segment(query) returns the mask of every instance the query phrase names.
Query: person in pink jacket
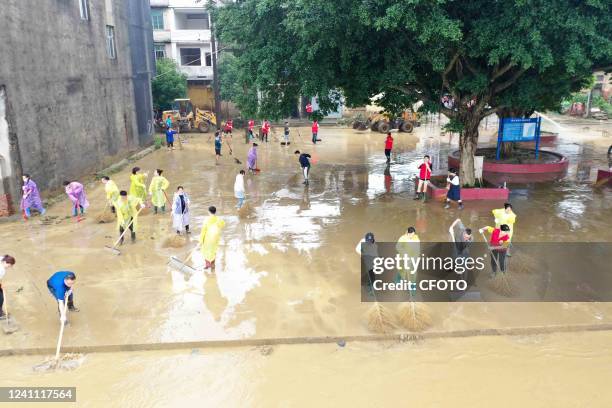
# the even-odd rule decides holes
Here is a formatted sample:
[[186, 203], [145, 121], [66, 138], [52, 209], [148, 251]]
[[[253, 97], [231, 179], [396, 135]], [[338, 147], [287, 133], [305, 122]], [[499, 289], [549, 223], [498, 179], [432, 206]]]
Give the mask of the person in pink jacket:
[[79, 209], [82, 216], [89, 205], [84, 188], [84, 187], [81, 183], [74, 181], [72, 182], [64, 181], [65, 191], [72, 203], [73, 213], [75, 217], [78, 215]]

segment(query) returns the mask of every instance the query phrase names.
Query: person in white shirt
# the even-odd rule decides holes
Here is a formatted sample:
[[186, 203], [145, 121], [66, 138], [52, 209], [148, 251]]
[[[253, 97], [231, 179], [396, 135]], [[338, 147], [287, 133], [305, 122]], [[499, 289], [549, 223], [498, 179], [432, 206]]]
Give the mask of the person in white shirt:
[[9, 269], [13, 267], [15, 263], [15, 258], [9, 255], [4, 255], [0, 261], [0, 320], [6, 319], [7, 315], [4, 311], [3, 307], [4, 303], [4, 295], [2, 283], [4, 278], [6, 274], [7, 269]]
[[240, 169], [239, 175], [238, 173], [235, 180], [234, 188], [234, 192], [235, 196], [238, 200], [236, 207], [237, 209], [241, 208], [244, 202], [245, 198], [245, 190], [244, 179], [245, 171]]
[[450, 201], [457, 201], [459, 209], [463, 209], [463, 205], [460, 194], [460, 182], [459, 178], [455, 169], [450, 169], [448, 173], [447, 182], [447, 187], [448, 191], [446, 200], [445, 201], [445, 209], [450, 208]]

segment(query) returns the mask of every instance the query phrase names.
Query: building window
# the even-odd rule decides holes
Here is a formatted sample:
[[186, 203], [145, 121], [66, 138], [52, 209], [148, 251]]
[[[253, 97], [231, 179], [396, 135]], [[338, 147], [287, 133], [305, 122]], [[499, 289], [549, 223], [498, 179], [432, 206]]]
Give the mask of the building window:
[[79, 2], [80, 16], [82, 20], [89, 20], [88, 0], [78, 0]]
[[181, 48], [180, 51], [181, 61], [181, 65], [186, 66], [201, 66], [201, 52], [200, 48]]
[[154, 53], [155, 59], [156, 61], [161, 59], [166, 58], [165, 45], [163, 44], [154, 44]]
[[164, 30], [163, 10], [159, 9], [152, 9], [151, 11], [152, 25], [153, 30]]
[[212, 54], [210, 52], [206, 52], [205, 55], [205, 65], [210, 67], [211, 65], [212, 67]]
[[187, 14], [186, 16], [187, 24], [190, 29], [209, 29], [209, 21], [208, 14], [204, 14], [200, 13], [201, 14]]
[[604, 80], [604, 75], [596, 75], [596, 81], [599, 82], [603, 82]]
[[112, 59], [116, 59], [116, 49], [114, 31], [114, 27], [107, 24], [106, 29], [106, 40], [107, 52], [108, 56]]

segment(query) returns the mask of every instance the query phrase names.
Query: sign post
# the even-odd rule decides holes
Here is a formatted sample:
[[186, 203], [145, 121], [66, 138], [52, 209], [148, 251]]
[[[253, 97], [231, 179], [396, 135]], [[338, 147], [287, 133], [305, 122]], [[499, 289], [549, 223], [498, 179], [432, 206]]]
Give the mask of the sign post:
[[535, 154], [536, 160], [539, 156], [539, 149], [541, 122], [541, 117], [534, 118], [505, 118], [500, 121], [498, 133], [498, 139], [496, 153], [496, 160], [500, 160], [501, 146], [503, 142], [520, 142], [535, 141]]

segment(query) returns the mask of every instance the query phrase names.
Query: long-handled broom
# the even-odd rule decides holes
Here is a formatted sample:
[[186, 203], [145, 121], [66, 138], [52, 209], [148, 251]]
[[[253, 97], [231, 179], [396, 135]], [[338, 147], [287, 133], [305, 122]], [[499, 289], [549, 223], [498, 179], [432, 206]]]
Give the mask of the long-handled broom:
[[368, 279], [375, 301], [373, 306], [368, 311], [366, 315], [367, 321], [367, 326], [370, 331], [384, 334], [392, 332], [397, 326], [396, 319], [392, 312], [378, 302], [376, 296], [372, 281], [368, 271]]
[[[412, 291], [409, 291], [409, 301], [403, 303], [399, 306], [397, 311], [398, 315], [398, 320], [401, 326], [411, 331], [421, 331], [431, 326], [432, 322], [432, 313], [430, 308], [424, 303], [414, 301], [413, 295]], [[416, 270], [414, 275], [416, 278]]]
[[[61, 320], [59, 336], [56, 348], [56, 352], [54, 357], [34, 367], [34, 371], [45, 371], [61, 369], [70, 370], [74, 369], [81, 365], [84, 355], [77, 353], [68, 353], [60, 359], [60, 353], [66, 321]], [[68, 296], [64, 297], [63, 311], [63, 315], [67, 317], [68, 303]]]
[[112, 247], [108, 246], [108, 245], [104, 247], [109, 250], [114, 254], [117, 255], [121, 255], [121, 252], [117, 247], [130, 227], [133, 223], [135, 219], [140, 213], [142, 209], [142, 208], [137, 212], [136, 216], [132, 217], [131, 221], [130, 222], [124, 230], [117, 241], [116, 241]]
[[2, 289], [4, 293], [4, 303], [6, 318], [6, 324], [2, 326], [3, 330], [5, 334], [11, 334], [18, 330], [18, 326], [16, 324], [13, 318], [13, 322], [11, 325], [11, 320], [12, 316], [9, 313], [8, 303], [7, 298], [7, 291], [4, 287]]
[[178, 270], [178, 272], [189, 274], [195, 273], [196, 271], [192, 266], [187, 265], [193, 256], [199, 249], [201, 245], [197, 245], [194, 249], [184, 261], [183, 261], [172, 255], [167, 265]]

